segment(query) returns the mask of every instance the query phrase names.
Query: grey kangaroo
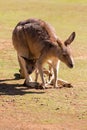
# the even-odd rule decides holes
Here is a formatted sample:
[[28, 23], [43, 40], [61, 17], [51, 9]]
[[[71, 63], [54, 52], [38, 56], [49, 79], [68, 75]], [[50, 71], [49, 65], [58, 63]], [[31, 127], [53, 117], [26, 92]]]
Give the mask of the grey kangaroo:
[[28, 72], [26, 65], [26, 59], [30, 60], [34, 60], [35, 58], [36, 62], [33, 64], [31, 65], [33, 66], [32, 68], [30, 64], [30, 73], [32, 73], [34, 69], [34, 65], [35, 66], [38, 68], [42, 81], [42, 85], [44, 89], [46, 85], [44, 78], [43, 71], [43, 64], [50, 60], [52, 61], [52, 63], [54, 74], [54, 87], [58, 87], [57, 84], [58, 75], [57, 77], [58, 71], [59, 66], [58, 68], [59, 61], [61, 61], [65, 63], [69, 68], [73, 68], [74, 64], [74, 63], [71, 52], [70, 45], [73, 41], [75, 37], [75, 32], [72, 33], [68, 38], [68, 39], [63, 42], [63, 41], [58, 38], [55, 32], [55, 30], [51, 25], [44, 21], [39, 19], [27, 19], [29, 20], [22, 21], [17, 24], [13, 31], [12, 37], [13, 43], [14, 46], [17, 52], [19, 64], [21, 69], [23, 72], [25, 79], [25, 84], [28, 86], [30, 86], [30, 83], [31, 79]]

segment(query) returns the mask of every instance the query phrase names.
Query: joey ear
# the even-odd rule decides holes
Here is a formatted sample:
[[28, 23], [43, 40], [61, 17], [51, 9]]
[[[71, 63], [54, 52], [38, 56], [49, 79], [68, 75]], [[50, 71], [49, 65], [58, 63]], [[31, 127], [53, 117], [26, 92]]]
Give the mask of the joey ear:
[[21, 56], [25, 61], [27, 64], [32, 63], [30, 64], [35, 64], [36, 63], [36, 59], [29, 59], [23, 56]]
[[26, 57], [22, 56], [21, 56], [26, 62], [30, 62], [29, 61]]
[[73, 41], [76, 35], [76, 33], [74, 31], [65, 42], [64, 42], [66, 46], [71, 44]]

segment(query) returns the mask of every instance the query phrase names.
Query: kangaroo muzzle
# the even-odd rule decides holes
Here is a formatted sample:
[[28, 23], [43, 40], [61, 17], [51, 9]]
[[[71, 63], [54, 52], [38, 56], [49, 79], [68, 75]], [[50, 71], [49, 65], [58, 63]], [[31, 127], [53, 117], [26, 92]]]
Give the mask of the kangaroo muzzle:
[[69, 63], [69, 68], [73, 68], [74, 66], [74, 64], [72, 62], [70, 65]]

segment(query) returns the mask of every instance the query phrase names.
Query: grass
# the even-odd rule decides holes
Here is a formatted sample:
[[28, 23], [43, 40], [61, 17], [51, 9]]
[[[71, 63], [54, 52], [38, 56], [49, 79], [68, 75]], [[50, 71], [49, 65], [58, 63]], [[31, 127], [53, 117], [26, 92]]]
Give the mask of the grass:
[[69, 79], [69, 81], [73, 82], [71, 83], [82, 82], [86, 82], [87, 80], [87, 68], [86, 70], [87, 66], [87, 61], [82, 59], [77, 59], [79, 60], [75, 60], [75, 67], [72, 69], [66, 68], [68, 67], [62, 64], [64, 63], [61, 63], [61, 69], [60, 67], [59, 77], [61, 77], [66, 80]]
[[[3, 104], [6, 108], [7, 105], [7, 111], [8, 111], [7, 115], [10, 116], [13, 112], [13, 117], [18, 119], [19, 121], [21, 116], [21, 120], [29, 121], [35, 123], [48, 123], [46, 124], [52, 123], [65, 122], [66, 117], [68, 121], [72, 122], [73, 119], [77, 121], [78, 120], [86, 120], [87, 122], [87, 48], [87, 39], [86, 41], [87, 28], [86, 23], [87, 25], [87, 19], [86, 15], [87, 11], [87, 0], [72, 0], [74, 1], [68, 0], [64, 0], [60, 1], [56, 0], [49, 0], [51, 1], [46, 0], [42, 1], [36, 0], [26, 0], [28, 1], [22, 0], [10, 0], [6, 2], [5, 0], [0, 0], [0, 56], [0, 79], [3, 80], [7, 79], [8, 81], [5, 81], [1, 82], [0, 80], [0, 93], [2, 98], [0, 98], [0, 104], [3, 109]], [[69, 36], [71, 32], [75, 31], [76, 33], [76, 38], [72, 46], [75, 62], [75, 68], [73, 69], [68, 69], [62, 62], [60, 66], [59, 77], [63, 79], [64, 79], [73, 84], [74, 88], [69, 88], [57, 90], [44, 90], [40, 91], [36, 90], [30, 90], [26, 89], [22, 86], [19, 85], [23, 83], [23, 80], [15, 80], [9, 81], [8, 79], [13, 79], [14, 77], [14, 73], [17, 73], [19, 69], [16, 56], [16, 52], [12, 46], [11, 43], [11, 39], [12, 31], [15, 26], [20, 20], [26, 19], [31, 17], [34, 17], [43, 19], [47, 21], [53, 25], [56, 29], [56, 31], [59, 37], [60, 37], [64, 40]], [[21, 113], [25, 114], [23, 115], [19, 114]], [[31, 120], [28, 118], [31, 117]], [[85, 128], [82, 130], [86, 130]]]

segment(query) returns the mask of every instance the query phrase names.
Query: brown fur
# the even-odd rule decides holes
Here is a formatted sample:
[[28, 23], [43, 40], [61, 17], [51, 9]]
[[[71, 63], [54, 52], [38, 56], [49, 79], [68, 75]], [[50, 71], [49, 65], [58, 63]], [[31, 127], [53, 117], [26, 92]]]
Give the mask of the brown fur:
[[[25, 77], [26, 81], [26, 85], [28, 85], [29, 84], [28, 75], [25, 63], [25, 60], [20, 56], [26, 57], [28, 59], [32, 59], [30, 60], [37, 59], [37, 61], [36, 63], [40, 73], [40, 75], [42, 79], [43, 84], [45, 87], [45, 83], [43, 75], [42, 66], [42, 65], [50, 59], [52, 59], [51, 60], [53, 64], [54, 71], [54, 75], [55, 79], [54, 86], [55, 88], [57, 86], [56, 82], [57, 78], [57, 73], [58, 59], [62, 61], [70, 67], [70, 68], [73, 67], [73, 62], [71, 56], [70, 50], [69, 48], [69, 44], [74, 40], [75, 34], [76, 33], [72, 33], [70, 37], [64, 43], [60, 40], [58, 38], [55, 32], [55, 31], [52, 26], [45, 22], [41, 20], [35, 19], [28, 19], [28, 20], [21, 22], [18, 23], [13, 32], [13, 36], [12, 37], [14, 46], [17, 51], [17, 52], [19, 59], [20, 66], [21, 68], [24, 72]], [[31, 71], [32, 73], [32, 70]]]

